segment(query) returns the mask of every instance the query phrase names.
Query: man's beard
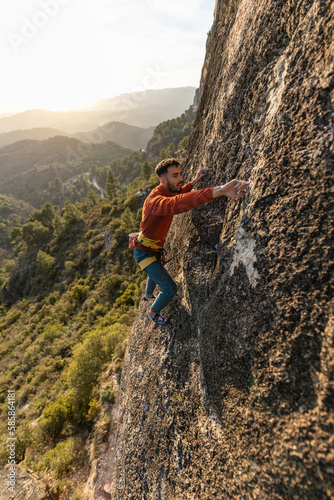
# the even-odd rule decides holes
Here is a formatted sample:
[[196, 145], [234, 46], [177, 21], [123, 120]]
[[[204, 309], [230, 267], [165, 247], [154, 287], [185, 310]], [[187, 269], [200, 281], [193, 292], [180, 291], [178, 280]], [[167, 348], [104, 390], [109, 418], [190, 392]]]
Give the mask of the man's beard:
[[176, 186], [176, 188], [172, 187], [168, 181], [167, 182], [167, 188], [171, 193], [176, 194], [182, 192], [182, 184]]

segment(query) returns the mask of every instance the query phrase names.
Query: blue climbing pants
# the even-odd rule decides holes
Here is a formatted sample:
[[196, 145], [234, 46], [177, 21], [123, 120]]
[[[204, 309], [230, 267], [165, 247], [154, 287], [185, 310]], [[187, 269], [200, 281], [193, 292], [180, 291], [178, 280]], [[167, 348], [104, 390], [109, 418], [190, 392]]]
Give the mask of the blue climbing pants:
[[[146, 294], [151, 296], [157, 284], [161, 290], [150, 308], [152, 312], [159, 314], [164, 307], [172, 300], [176, 293], [177, 287], [174, 281], [158, 259], [147, 266], [144, 270], [147, 273], [148, 277], [146, 288]], [[145, 258], [152, 256], [158, 257], [156, 252], [146, 252], [134, 248], [134, 257], [137, 262], [138, 263]]]

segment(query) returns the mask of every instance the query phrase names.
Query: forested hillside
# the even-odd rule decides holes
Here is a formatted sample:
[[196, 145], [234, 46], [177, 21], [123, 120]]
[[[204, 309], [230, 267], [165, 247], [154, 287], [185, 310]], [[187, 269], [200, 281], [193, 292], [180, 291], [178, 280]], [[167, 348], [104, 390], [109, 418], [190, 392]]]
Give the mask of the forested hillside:
[[22, 200], [18, 200], [10, 196], [4, 195], [0, 195], [0, 249], [10, 249], [10, 232], [14, 227], [22, 224], [26, 221], [33, 210], [32, 206]]
[[177, 150], [187, 148], [189, 141], [189, 137], [194, 124], [196, 114], [193, 110], [193, 105], [187, 110], [181, 116], [175, 119], [162, 122], [155, 128], [154, 133], [147, 146], [147, 158], [153, 160], [158, 160], [167, 157], [172, 157]]
[[122, 124], [108, 124], [90, 135], [84, 134], [79, 136], [86, 140], [95, 138], [95, 142], [83, 142], [75, 138], [63, 136], [56, 136], [42, 141], [24, 140], [11, 144], [0, 149], [0, 193], [13, 196], [26, 202], [37, 208], [48, 202], [62, 206], [66, 199], [74, 203], [87, 195], [89, 189], [97, 189], [92, 181], [95, 176], [99, 185], [104, 188], [107, 181], [107, 174], [110, 166], [119, 183], [124, 186], [140, 175], [143, 161], [148, 161], [151, 169], [153, 162], [174, 155], [177, 150], [186, 150], [189, 140], [189, 136], [196, 117], [191, 107], [179, 117], [162, 123], [156, 127], [146, 149], [142, 149], [135, 151], [112, 142], [101, 142], [97, 139], [105, 138], [111, 134], [115, 140], [127, 135], [127, 140], [122, 143], [137, 145], [150, 136], [153, 129], [146, 130]]
[[[47, 481], [51, 498], [81, 498], [91, 463], [106, 449], [114, 404], [119, 391], [123, 358], [129, 334], [142, 293], [143, 281], [147, 276], [139, 270], [128, 247], [128, 233], [138, 230], [141, 218], [141, 208], [148, 193], [159, 182], [153, 171], [155, 164], [148, 160], [144, 151], [135, 151], [125, 156], [126, 150], [112, 144], [95, 145], [72, 163], [64, 163], [67, 146], [78, 153], [79, 141], [60, 137], [40, 142], [24, 141], [21, 148], [9, 147], [1, 149], [17, 167], [16, 182], [22, 177], [27, 181], [27, 190], [23, 191], [24, 183], [18, 185], [27, 198], [32, 197], [35, 206], [6, 195], [0, 195], [0, 227], [3, 244], [0, 267], [0, 359], [2, 369], [0, 379], [0, 407], [1, 463], [6, 464], [7, 390], [15, 391], [17, 410], [17, 460], [21, 470], [28, 469]], [[79, 169], [82, 173], [71, 184], [54, 176], [54, 164], [62, 165], [56, 173], [61, 172], [64, 179]], [[37, 189], [44, 179], [50, 179], [42, 197]], [[104, 190], [104, 199], [92, 184], [93, 177]], [[111, 155], [122, 150], [123, 157]], [[45, 160], [47, 154], [51, 163], [47, 166]], [[80, 182], [87, 183], [84, 190]]]
[[[128, 249], [128, 233], [139, 228], [143, 200], [137, 193], [140, 188], [149, 191], [158, 182], [154, 175], [150, 181], [138, 177], [128, 188], [125, 195], [119, 187], [114, 189], [112, 199], [102, 199], [94, 192], [75, 206], [66, 200], [63, 210], [48, 203], [39, 210], [34, 210], [25, 224], [12, 230], [11, 237], [20, 256], [1, 292], [2, 301], [0, 326], [1, 388], [1, 434], [4, 438], [7, 421], [7, 390], [14, 390], [16, 394], [18, 435], [17, 461], [43, 476], [46, 472], [56, 479], [61, 479], [55, 490], [69, 486], [71, 482], [66, 479], [88, 463], [89, 451], [85, 448], [86, 440], [94, 425], [98, 421], [92, 436], [94, 453], [98, 454], [110, 422], [110, 409], [115, 397], [127, 338], [141, 294], [140, 286], [144, 276], [134, 262], [132, 254]], [[3, 464], [7, 459], [7, 449], [3, 445], [1, 455]]]
[[26, 222], [34, 209], [32, 206], [21, 200], [18, 200], [10, 196], [0, 195], [0, 288], [2, 287], [8, 276], [13, 269], [15, 265], [14, 255], [10, 235], [13, 228]]
[[[75, 139], [62, 136], [56, 136], [43, 141], [24, 140], [4, 147], [0, 149], [0, 193], [11, 195], [18, 199], [24, 200], [39, 209], [46, 202], [63, 204], [65, 199], [77, 200], [88, 192], [87, 181], [79, 176], [89, 171], [90, 166], [101, 166], [106, 165], [114, 159], [125, 157], [130, 154], [131, 150], [110, 142], [99, 144], [87, 144]], [[72, 183], [76, 183], [75, 189], [72, 189]]]

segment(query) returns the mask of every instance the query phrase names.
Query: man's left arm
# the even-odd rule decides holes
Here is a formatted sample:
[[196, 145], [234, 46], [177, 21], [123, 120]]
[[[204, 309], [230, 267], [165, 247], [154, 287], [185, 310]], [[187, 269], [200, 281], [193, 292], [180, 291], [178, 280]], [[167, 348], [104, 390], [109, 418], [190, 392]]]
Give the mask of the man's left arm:
[[194, 187], [192, 183], [190, 182], [187, 183], [187, 184], [182, 187], [182, 191], [180, 192], [185, 193], [192, 191], [193, 187]]
[[201, 180], [204, 176], [207, 170], [203, 167], [199, 167], [201, 168], [197, 171], [196, 175], [193, 180], [186, 184], [182, 189], [182, 193], [190, 192]]

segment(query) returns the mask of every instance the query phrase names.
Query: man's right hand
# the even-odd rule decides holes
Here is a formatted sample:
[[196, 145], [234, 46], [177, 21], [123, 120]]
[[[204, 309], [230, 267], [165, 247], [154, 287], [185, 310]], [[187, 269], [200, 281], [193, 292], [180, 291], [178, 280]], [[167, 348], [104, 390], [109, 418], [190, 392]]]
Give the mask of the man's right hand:
[[231, 198], [239, 198], [243, 197], [246, 192], [247, 187], [249, 186], [249, 182], [235, 179], [222, 186], [220, 186], [213, 188], [213, 197], [215, 198], [221, 196], [225, 196]]

